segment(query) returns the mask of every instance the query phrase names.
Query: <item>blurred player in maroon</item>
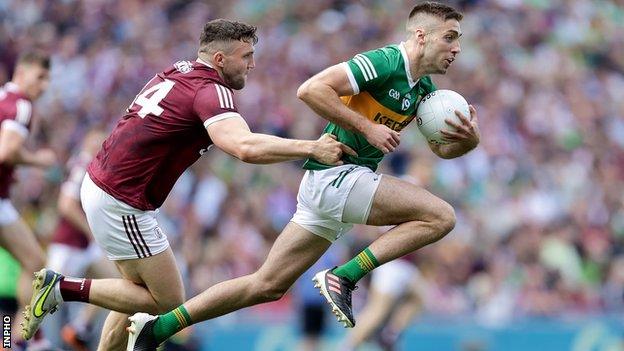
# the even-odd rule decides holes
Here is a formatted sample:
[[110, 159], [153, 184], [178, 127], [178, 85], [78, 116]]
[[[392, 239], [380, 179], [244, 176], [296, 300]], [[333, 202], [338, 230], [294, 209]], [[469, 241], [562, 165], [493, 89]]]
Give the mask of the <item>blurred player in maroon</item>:
[[118, 312], [111, 312], [105, 324], [100, 344], [101, 349], [119, 348], [125, 343], [128, 314], [142, 311], [161, 313], [172, 309], [184, 302], [184, 291], [180, 275], [166, 236], [158, 226], [156, 214], [179, 176], [214, 144], [221, 149], [245, 162], [263, 164], [294, 160], [311, 157], [325, 164], [340, 164], [343, 152], [356, 154], [327, 134], [315, 141], [286, 139], [252, 132], [237, 110], [233, 92], [244, 87], [248, 72], [254, 68], [254, 45], [257, 41], [256, 28], [243, 23], [215, 19], [205, 25], [201, 34], [198, 59], [194, 61], [178, 61], [171, 67], [153, 77], [136, 97], [89, 167], [81, 189], [82, 204], [95, 239], [117, 266], [124, 279], [91, 280], [66, 278], [51, 270], [44, 269], [36, 274], [31, 305], [26, 309], [27, 321], [22, 331], [25, 338], [31, 337], [47, 313], [55, 311], [62, 301], [84, 301]]
[[18, 287], [18, 302], [22, 307], [27, 303], [30, 292], [30, 276], [34, 270], [39, 269], [45, 262], [45, 255], [34, 234], [21, 218], [9, 199], [11, 184], [13, 180], [15, 167], [21, 165], [45, 168], [55, 165], [56, 159], [54, 152], [48, 149], [40, 149], [36, 151], [30, 151], [24, 147], [25, 141], [31, 130], [33, 112], [32, 102], [42, 95], [49, 85], [49, 76], [50, 60], [47, 55], [35, 52], [29, 52], [20, 56], [16, 64], [12, 80], [0, 88], [0, 245], [6, 249], [20, 263], [22, 270]]
[[[118, 273], [112, 263], [104, 258], [101, 250], [94, 241], [84, 212], [80, 200], [80, 190], [82, 181], [86, 173], [87, 166], [98, 151], [106, 135], [103, 131], [95, 129], [87, 133], [78, 152], [70, 159], [67, 166], [68, 177], [61, 187], [57, 204], [60, 219], [47, 250], [48, 257], [46, 267], [68, 276], [85, 276], [88, 270], [91, 278], [109, 278], [118, 277]], [[64, 326], [71, 314], [56, 314], [46, 325], [45, 334], [55, 346], [60, 347], [63, 341], [77, 351], [88, 350], [88, 344], [91, 335], [90, 327], [94, 319], [102, 309], [93, 305], [81, 306], [76, 317]]]
[[391, 351], [396, 349], [399, 338], [414, 318], [422, 310], [422, 303], [426, 283], [413, 261], [413, 254], [388, 262], [372, 272], [365, 305], [360, 312], [360, 322], [350, 331], [340, 349], [345, 351], [358, 350], [365, 342], [370, 341], [378, 344], [383, 351]]

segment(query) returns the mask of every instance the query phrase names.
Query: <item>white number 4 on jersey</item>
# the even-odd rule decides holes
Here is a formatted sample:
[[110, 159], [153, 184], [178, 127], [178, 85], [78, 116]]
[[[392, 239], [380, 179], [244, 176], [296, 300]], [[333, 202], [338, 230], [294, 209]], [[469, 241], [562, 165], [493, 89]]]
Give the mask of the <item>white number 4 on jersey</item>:
[[175, 82], [165, 79], [165, 80], [138, 94], [128, 109], [129, 111], [134, 104], [141, 106], [141, 109], [137, 113], [142, 119], [149, 114], [156, 116], [160, 116], [164, 110], [158, 105], [167, 95], [174, 86]]

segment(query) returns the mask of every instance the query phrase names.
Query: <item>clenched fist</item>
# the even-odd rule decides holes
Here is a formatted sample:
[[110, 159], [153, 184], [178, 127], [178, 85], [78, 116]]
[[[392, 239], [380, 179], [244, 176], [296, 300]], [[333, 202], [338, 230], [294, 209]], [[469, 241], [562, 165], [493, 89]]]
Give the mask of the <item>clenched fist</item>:
[[336, 136], [325, 132], [317, 141], [313, 151], [313, 158], [321, 163], [329, 165], [340, 165], [344, 164], [341, 160], [344, 153], [353, 156], [357, 156], [356, 152], [348, 146], [343, 144], [336, 140]]

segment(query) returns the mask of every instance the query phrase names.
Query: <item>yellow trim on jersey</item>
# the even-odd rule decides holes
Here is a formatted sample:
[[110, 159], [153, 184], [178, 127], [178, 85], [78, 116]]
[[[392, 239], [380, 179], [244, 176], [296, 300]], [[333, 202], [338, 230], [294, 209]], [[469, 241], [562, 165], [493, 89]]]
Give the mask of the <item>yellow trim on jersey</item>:
[[393, 111], [382, 105], [367, 92], [361, 92], [360, 94], [351, 96], [341, 97], [341, 99], [345, 105], [364, 116], [368, 119], [375, 123], [384, 124], [396, 131], [402, 130], [413, 118], [413, 116], [400, 114]]

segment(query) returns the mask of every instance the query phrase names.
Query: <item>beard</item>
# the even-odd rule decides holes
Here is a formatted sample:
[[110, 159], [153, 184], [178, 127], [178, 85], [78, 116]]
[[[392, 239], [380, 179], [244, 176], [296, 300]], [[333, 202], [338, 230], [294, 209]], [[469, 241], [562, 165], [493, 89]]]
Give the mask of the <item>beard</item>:
[[233, 89], [235, 90], [239, 90], [243, 88], [244, 87], [246, 82], [246, 78], [244, 74], [235, 74], [232, 72], [228, 72], [224, 70], [223, 73], [224, 79], [227, 84]]

